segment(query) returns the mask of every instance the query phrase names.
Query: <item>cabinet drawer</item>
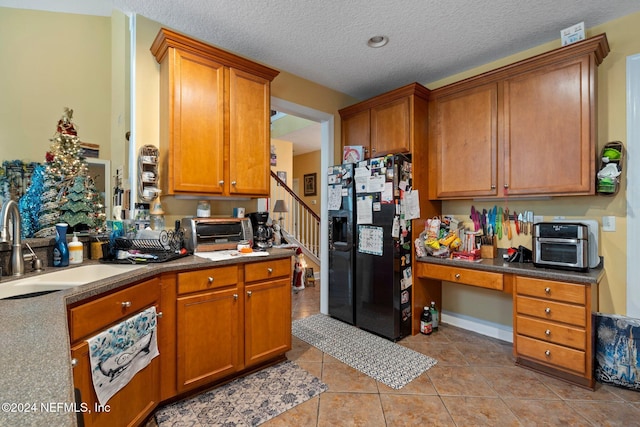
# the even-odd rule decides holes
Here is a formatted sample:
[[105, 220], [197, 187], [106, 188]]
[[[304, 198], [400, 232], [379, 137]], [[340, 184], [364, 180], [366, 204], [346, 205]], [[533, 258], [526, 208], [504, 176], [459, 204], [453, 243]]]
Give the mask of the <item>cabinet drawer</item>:
[[159, 278], [154, 278], [87, 303], [69, 309], [69, 325], [71, 342], [103, 330], [119, 321], [127, 318], [159, 301], [161, 288]]
[[462, 268], [430, 264], [425, 268], [429, 278], [431, 278], [469, 285], [498, 290], [503, 290], [503, 275], [499, 273], [495, 273]]
[[517, 296], [516, 301], [516, 312], [519, 314], [524, 314], [551, 321], [562, 322], [581, 327], [586, 327], [586, 310], [584, 306], [573, 305], [546, 300], [526, 297], [522, 296]]
[[516, 290], [518, 294], [567, 302], [579, 304], [586, 304], [586, 298], [587, 286], [583, 285], [522, 277], [517, 277]]
[[577, 350], [537, 340], [519, 335], [516, 338], [517, 352], [518, 356], [529, 358], [538, 361], [578, 373], [584, 376], [586, 369], [586, 355], [584, 351]]
[[267, 280], [274, 278], [288, 276], [292, 270], [291, 258], [284, 258], [286, 259], [271, 260], [260, 262], [245, 264], [245, 282], [249, 282]]
[[212, 289], [238, 284], [238, 266], [233, 266], [221, 267], [202, 270], [178, 273], [178, 294], [183, 294]]
[[548, 322], [527, 317], [516, 316], [516, 324], [517, 334], [526, 336], [540, 340], [545, 342], [549, 342], [574, 348], [580, 350], [586, 350], [586, 331], [580, 328], [563, 325], [552, 322]]

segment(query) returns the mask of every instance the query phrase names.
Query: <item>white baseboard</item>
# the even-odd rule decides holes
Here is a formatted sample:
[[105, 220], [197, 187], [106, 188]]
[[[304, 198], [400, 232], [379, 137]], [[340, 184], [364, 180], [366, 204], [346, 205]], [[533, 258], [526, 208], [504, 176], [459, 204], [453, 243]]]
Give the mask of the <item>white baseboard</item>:
[[441, 322], [447, 324], [471, 331], [487, 336], [511, 343], [513, 342], [513, 329], [510, 327], [480, 319], [475, 318], [457, 313], [449, 312], [441, 312]]

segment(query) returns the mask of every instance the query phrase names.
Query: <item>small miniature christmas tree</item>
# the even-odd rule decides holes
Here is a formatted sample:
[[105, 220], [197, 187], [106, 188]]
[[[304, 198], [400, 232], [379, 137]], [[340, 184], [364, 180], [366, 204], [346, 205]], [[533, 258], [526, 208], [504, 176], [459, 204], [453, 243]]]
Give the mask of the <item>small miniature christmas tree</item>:
[[74, 179], [73, 185], [69, 188], [66, 196], [66, 200], [60, 207], [61, 214], [59, 218], [61, 222], [66, 222], [70, 227], [74, 228], [79, 225], [84, 225], [90, 228], [94, 226], [95, 222], [92, 216], [94, 209], [90, 206], [93, 201], [89, 194], [88, 184], [86, 176], [79, 176]]
[[38, 215], [37, 231], [34, 236], [37, 237], [47, 237], [56, 235], [55, 225], [58, 221], [60, 213], [59, 210], [59, 180], [56, 176], [46, 173], [46, 165], [43, 174], [43, 185], [40, 200], [40, 205]]
[[51, 140], [52, 143], [47, 158], [47, 172], [64, 180], [72, 179], [77, 176], [86, 175], [87, 171], [87, 165], [86, 161], [82, 155], [82, 150], [77, 132], [76, 125], [72, 122], [73, 110], [65, 107], [63, 117], [58, 121], [56, 133]]

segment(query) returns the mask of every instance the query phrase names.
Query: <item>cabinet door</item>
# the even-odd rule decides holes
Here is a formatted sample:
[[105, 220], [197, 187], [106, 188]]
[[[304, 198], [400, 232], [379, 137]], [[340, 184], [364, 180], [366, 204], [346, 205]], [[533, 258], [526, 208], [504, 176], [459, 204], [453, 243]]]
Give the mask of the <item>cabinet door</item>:
[[552, 65], [508, 79], [504, 82], [505, 152], [504, 177], [510, 194], [548, 194], [552, 195], [571, 194], [593, 194], [595, 190], [595, 143], [594, 136], [595, 117], [593, 97], [594, 85], [591, 75], [589, 57], [584, 57]]
[[291, 349], [291, 285], [289, 277], [267, 282], [247, 285], [245, 289], [245, 367], [260, 363], [284, 353]]
[[99, 407], [92, 380], [88, 344], [85, 340], [71, 349], [71, 355], [76, 361], [73, 371], [74, 386], [80, 390], [82, 404], [88, 411], [83, 413], [84, 426], [127, 426], [140, 425], [145, 418], [156, 408], [159, 403], [160, 386], [159, 382], [160, 368], [160, 356], [153, 359], [150, 364], [136, 374], [127, 385], [112, 397], [104, 407]]
[[393, 153], [410, 152], [411, 148], [410, 140], [411, 110], [410, 97], [406, 97], [375, 107], [371, 108], [371, 149], [370, 158], [389, 153]]
[[224, 67], [220, 64], [192, 53], [171, 49], [172, 56], [169, 60], [172, 73], [170, 80], [169, 120], [171, 124], [171, 145], [167, 158], [160, 161], [168, 161], [170, 166], [168, 173], [169, 193], [191, 192], [221, 194], [223, 190], [224, 172]]
[[497, 105], [498, 95], [497, 84], [493, 83], [436, 99], [433, 103], [431, 126], [432, 153], [430, 167], [430, 198], [449, 198], [479, 196], [497, 196], [497, 163], [498, 137], [497, 130], [498, 116]]
[[362, 111], [341, 120], [342, 147], [349, 146], [363, 146], [365, 151], [364, 154], [365, 158], [370, 158], [370, 142], [371, 138], [370, 123], [370, 109], [366, 109]]
[[232, 374], [240, 369], [241, 333], [242, 324], [240, 314], [240, 302], [238, 298], [238, 290], [235, 286], [233, 289], [219, 290], [197, 294], [186, 297], [179, 297], [177, 301], [177, 375], [179, 392], [191, 389]]
[[236, 69], [230, 68], [229, 73], [229, 189], [229, 194], [259, 196], [268, 196], [270, 191], [270, 85], [268, 80]]

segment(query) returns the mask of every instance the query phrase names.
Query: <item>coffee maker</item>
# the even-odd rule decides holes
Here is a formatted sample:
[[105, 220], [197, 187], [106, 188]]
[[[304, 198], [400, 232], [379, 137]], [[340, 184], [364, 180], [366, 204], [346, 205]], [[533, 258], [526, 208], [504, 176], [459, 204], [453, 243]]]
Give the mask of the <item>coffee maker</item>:
[[265, 250], [272, 247], [272, 229], [267, 224], [269, 217], [269, 212], [256, 212], [248, 214], [253, 227], [254, 249], [259, 250]]

